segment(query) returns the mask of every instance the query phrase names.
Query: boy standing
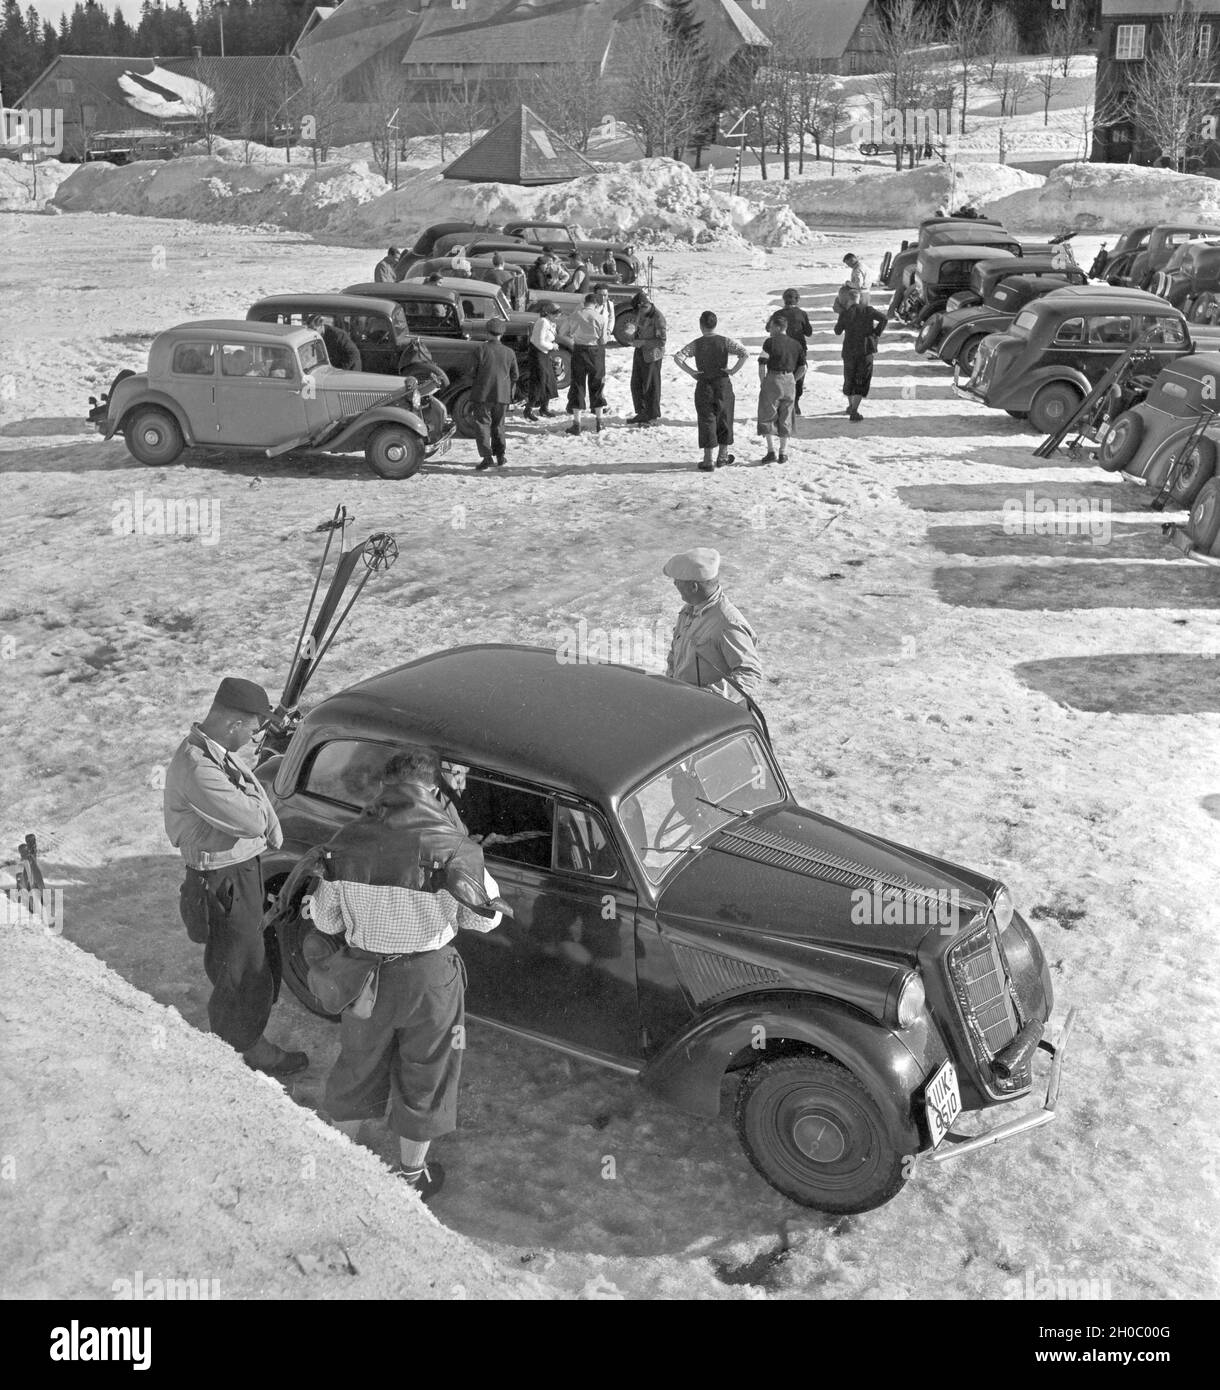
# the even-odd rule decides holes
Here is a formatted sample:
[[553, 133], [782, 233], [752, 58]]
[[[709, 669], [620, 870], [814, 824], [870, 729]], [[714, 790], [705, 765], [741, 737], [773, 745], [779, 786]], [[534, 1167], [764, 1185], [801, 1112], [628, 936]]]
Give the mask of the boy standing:
[[[673, 358], [679, 368], [696, 381], [694, 400], [698, 423], [698, 442], [703, 451], [703, 461], [698, 465], [699, 471], [710, 471], [734, 461], [727, 448], [733, 441], [733, 417], [735, 398], [730, 378], [740, 370], [749, 355], [746, 348], [736, 340], [716, 333], [718, 322], [717, 315], [708, 309], [699, 316], [700, 336], [677, 352]], [[729, 358], [736, 359], [730, 368]], [[713, 463], [713, 448], [717, 454]]]

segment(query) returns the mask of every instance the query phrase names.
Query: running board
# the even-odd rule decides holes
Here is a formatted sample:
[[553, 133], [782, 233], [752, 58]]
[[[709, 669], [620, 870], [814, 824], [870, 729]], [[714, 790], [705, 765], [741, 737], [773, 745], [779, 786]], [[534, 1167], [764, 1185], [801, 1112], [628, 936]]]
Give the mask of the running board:
[[642, 1074], [643, 1068], [628, 1065], [599, 1051], [585, 1049], [561, 1043], [547, 1037], [473, 1013], [468, 1013], [468, 1017], [487, 1026], [510, 1035], [548, 1048], [574, 1058], [601, 1066], [627, 1076], [638, 1077]]

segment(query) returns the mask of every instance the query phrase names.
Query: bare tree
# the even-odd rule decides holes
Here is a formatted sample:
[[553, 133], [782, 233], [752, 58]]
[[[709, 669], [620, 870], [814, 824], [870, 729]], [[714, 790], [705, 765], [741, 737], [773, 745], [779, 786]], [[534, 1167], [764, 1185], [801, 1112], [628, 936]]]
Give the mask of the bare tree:
[[1061, 69], [1054, 54], [1049, 54], [1041, 59], [1038, 65], [1032, 70], [1031, 77], [1032, 84], [1041, 98], [1045, 126], [1049, 124], [1049, 105], [1055, 92], [1063, 80]]
[[1182, 3], [1176, 13], [1165, 17], [1142, 62], [1132, 63], [1127, 83], [1129, 94], [1128, 114], [1149, 145], [1156, 148], [1160, 157], [1171, 169], [1183, 170], [1190, 147], [1198, 142], [1212, 101], [1202, 84], [1211, 81], [1212, 56], [1202, 49], [1202, 27], [1197, 10]]
[[987, 86], [994, 87], [997, 70], [1006, 60], [1019, 51], [1019, 36], [1016, 24], [1010, 12], [1001, 5], [991, 10], [975, 67], [976, 76]]
[[946, 15], [946, 34], [958, 69], [961, 89], [960, 132], [966, 132], [968, 94], [970, 77], [981, 55], [987, 38], [991, 10], [978, 0], [951, 0]]
[[443, 162], [447, 157], [447, 147], [452, 132], [459, 127], [461, 118], [450, 88], [446, 86], [438, 86], [428, 91], [418, 103], [416, 109], [417, 115], [426, 130], [437, 137], [439, 144], [439, 157]]
[[[880, 24], [880, 44], [883, 55], [883, 70], [876, 75], [873, 90], [893, 121], [906, 129], [909, 113], [926, 110], [933, 86], [936, 62], [929, 50], [937, 36], [935, 13], [917, 0], [895, 0]], [[896, 168], [901, 168], [904, 140], [895, 143]]]
[[361, 91], [364, 119], [374, 161], [381, 175], [387, 182], [391, 180], [395, 154], [399, 148], [398, 130], [401, 123], [399, 119], [406, 99], [406, 87], [400, 62], [388, 53], [383, 55], [368, 69]]
[[465, 134], [468, 148], [473, 144], [477, 135], [487, 125], [492, 107], [481, 81], [464, 77], [460, 82], [453, 85], [451, 96], [452, 107], [459, 121], [461, 130]]
[[1070, 75], [1071, 60], [1084, 49], [1090, 30], [1089, 15], [1082, 0], [1067, 0], [1067, 9], [1056, 12], [1044, 28], [1044, 42], [1047, 50], [1059, 67], [1065, 80]]
[[1000, 115], [1015, 115], [1018, 102], [1030, 85], [1031, 76], [1027, 66], [1014, 63], [1004, 63], [997, 66], [990, 84], [1000, 98]]
[[314, 165], [325, 162], [339, 130], [343, 102], [338, 80], [313, 63], [302, 67], [300, 87], [291, 104], [302, 143], [309, 145]]
[[566, 63], [554, 65], [542, 78], [517, 84], [515, 94], [518, 100], [528, 105], [564, 139], [582, 153], [587, 153], [592, 135], [602, 124], [613, 103], [599, 60], [586, 51], [574, 55]]
[[633, 125], [647, 157], [664, 152], [685, 150], [694, 137], [705, 109], [705, 73], [701, 55], [658, 26], [647, 22], [635, 25], [625, 39], [626, 69], [623, 96], [629, 121]]
[[215, 143], [230, 120], [231, 115], [222, 76], [223, 71], [215, 60], [204, 58], [192, 63], [188, 76], [194, 84], [182, 98], [184, 110], [198, 130], [200, 139], [204, 142], [207, 155], [212, 156]]

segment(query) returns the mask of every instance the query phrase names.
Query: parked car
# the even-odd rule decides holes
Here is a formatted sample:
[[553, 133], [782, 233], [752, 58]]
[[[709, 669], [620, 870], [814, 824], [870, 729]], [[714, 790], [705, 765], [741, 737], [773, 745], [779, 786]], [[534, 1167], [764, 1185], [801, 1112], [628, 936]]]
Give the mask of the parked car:
[[[491, 254], [467, 257], [470, 267], [470, 278], [494, 285], [500, 286], [499, 275], [506, 272], [512, 277], [511, 282], [501, 287], [510, 308], [516, 313], [529, 308], [529, 295], [525, 270], [518, 264], [506, 263], [499, 269], [492, 264]], [[421, 260], [405, 267], [405, 272], [397, 277], [401, 280], [424, 280], [433, 273], [445, 278], [461, 278], [454, 275], [451, 258], [440, 257]]]
[[[972, 270], [969, 286], [952, 294], [946, 305], [946, 313], [982, 304], [995, 285], [1014, 274], [1010, 256], [1001, 252], [997, 259], [987, 259], [977, 262]], [[1068, 265], [1066, 256], [1053, 254], [1022, 256], [1019, 273], [1031, 275], [1057, 275], [1066, 283], [1087, 284], [1087, 276], [1073, 260]]]
[[991, 285], [984, 304], [932, 314], [921, 326], [914, 343], [916, 352], [934, 353], [947, 364], [956, 363], [964, 375], [970, 375], [979, 346], [988, 334], [1005, 331], [1023, 307], [1034, 300], [1063, 288], [1070, 283], [1062, 274], [1009, 274]]
[[641, 267], [630, 243], [588, 237], [583, 228], [576, 225], [556, 222], [523, 220], [506, 222], [502, 230], [506, 235], [518, 237], [529, 245], [544, 249], [554, 249], [564, 256], [574, 251], [593, 260], [595, 265], [600, 267], [608, 253], [613, 255], [620, 279], [625, 283], [635, 283], [638, 279]]
[[481, 352], [480, 344], [469, 340], [421, 335], [411, 332], [402, 304], [386, 298], [376, 299], [354, 295], [282, 294], [261, 298], [247, 312], [247, 320], [302, 325], [307, 317], [318, 314], [350, 335], [361, 354], [362, 370], [381, 375], [403, 375], [408, 347], [415, 341], [421, 342], [450, 379], [449, 386], [435, 395], [452, 417], [458, 435], [473, 439], [475, 431], [468, 395]]
[[929, 247], [919, 253], [913, 282], [895, 310], [896, 316], [906, 322], [921, 324], [934, 313], [943, 310], [951, 294], [969, 286], [974, 266], [981, 260], [996, 260], [1008, 255], [1014, 266], [1020, 262], [1020, 255], [995, 248], [948, 243]]
[[1220, 477], [1213, 476], [1203, 484], [1192, 505], [1185, 526], [1170, 528], [1170, 540], [1190, 558], [1214, 564], [1220, 564]]
[[[1051, 977], [1037, 940], [1000, 881], [839, 823], [796, 804], [757, 720], [744, 707], [697, 688], [622, 666], [557, 662], [555, 649], [476, 645], [443, 651], [381, 673], [322, 702], [302, 718], [286, 751], [258, 767], [283, 826], [284, 845], [264, 858], [268, 889], [276, 894], [299, 858], [359, 814], [389, 756], [404, 743], [426, 743], [468, 770], [458, 807], [514, 915], [491, 934], [461, 933], [469, 1014], [514, 1035], [608, 1067], [695, 1116], [715, 1117], [727, 1073], [738, 1077], [735, 1124], [750, 1161], [771, 1185], [798, 1203], [835, 1213], [863, 1211], [890, 1200], [906, 1182], [916, 1153], [944, 1157], [993, 1143], [1052, 1118], [1063, 1040], [1046, 1037], [1053, 1004]], [[1036, 1050], [1055, 1053], [1044, 1109], [960, 1145], [951, 1130], [955, 1114], [1000, 1108], [1031, 1093]], [[286, 905], [278, 926], [285, 981], [308, 1009], [325, 1012], [309, 990], [301, 945], [305, 924]]]
[[1190, 322], [1213, 323], [1220, 304], [1220, 240], [1196, 240], [1183, 243], [1175, 252], [1164, 268], [1154, 276], [1152, 291], [1183, 311]]
[[368, 465], [382, 477], [400, 479], [412, 476], [427, 458], [445, 450], [453, 427], [442, 405], [431, 400], [414, 410], [400, 377], [342, 370], [330, 366], [322, 338], [313, 329], [233, 319], [183, 323], [153, 339], [145, 374], [120, 373], [101, 402], [91, 397], [90, 421], [107, 440], [121, 432], [133, 457], [145, 465], [163, 467], [173, 463], [186, 447], [221, 448], [277, 457], [293, 451], [364, 452]]
[[159, 131], [145, 130], [93, 134], [88, 140], [83, 162], [105, 162], [121, 165], [142, 161], [167, 160], [180, 155], [184, 140]]
[[[478, 317], [465, 311], [465, 301], [484, 311], [489, 302], [481, 291], [497, 289], [481, 281], [456, 281], [462, 290], [408, 281], [385, 283], [366, 282], [346, 287], [343, 294], [388, 299], [402, 306], [409, 330], [434, 339], [486, 341], [489, 317], [501, 317], [510, 325], [502, 339], [517, 355], [523, 383], [527, 372], [532, 369], [529, 357], [529, 332], [538, 314], [503, 313], [497, 302], [496, 312], [488, 317]], [[553, 356], [558, 386], [565, 387], [569, 381], [571, 354], [558, 347]], [[432, 352], [439, 364], [448, 372], [448, 355], [443, 348]], [[467, 413], [468, 403], [455, 400], [453, 409]]]
[[409, 253], [412, 258], [423, 259], [440, 254], [436, 250], [437, 243], [442, 238], [455, 234], [461, 234], [469, 237], [479, 234], [498, 234], [502, 231], [499, 226], [492, 224], [478, 224], [467, 221], [449, 221], [429, 226], [421, 232]]
[[932, 244], [944, 244], [955, 239], [951, 234], [957, 227], [966, 229], [959, 244], [971, 244], [974, 238], [972, 229], [981, 229], [985, 235], [993, 235], [997, 231], [1004, 232], [997, 219], [932, 217], [921, 222], [913, 239], [904, 239], [897, 253], [886, 253], [879, 270], [878, 278], [882, 284], [891, 289], [908, 284], [913, 276], [917, 252]]
[[963, 386], [955, 371], [955, 390], [994, 408], [1003, 409], [1016, 418], [1027, 418], [1038, 431], [1049, 434], [1065, 422], [1104, 375], [1135, 341], [1145, 341], [1152, 360], [1159, 366], [1220, 341], [1217, 330], [1202, 327], [1193, 339], [1182, 314], [1163, 300], [1144, 291], [1105, 286], [1079, 286], [1056, 290], [1022, 309], [1006, 332], [987, 335], [977, 352], [973, 374]]
[[1151, 287], [1156, 273], [1163, 268], [1179, 245], [1190, 240], [1220, 237], [1220, 228], [1205, 225], [1172, 223], [1155, 225], [1150, 231], [1146, 243], [1137, 250], [1126, 273], [1120, 274], [1111, 269], [1107, 271], [1107, 279], [1110, 284], [1127, 285], [1146, 290]]
[[1220, 353], [1204, 352], [1181, 357], [1161, 369], [1143, 400], [1113, 417], [1098, 440], [1097, 460], [1104, 470], [1125, 472], [1144, 481], [1157, 490], [1168, 480], [1172, 464], [1176, 463], [1167, 499], [1181, 507], [1190, 507], [1209, 478], [1217, 472], [1217, 445], [1214, 425], [1220, 388]]

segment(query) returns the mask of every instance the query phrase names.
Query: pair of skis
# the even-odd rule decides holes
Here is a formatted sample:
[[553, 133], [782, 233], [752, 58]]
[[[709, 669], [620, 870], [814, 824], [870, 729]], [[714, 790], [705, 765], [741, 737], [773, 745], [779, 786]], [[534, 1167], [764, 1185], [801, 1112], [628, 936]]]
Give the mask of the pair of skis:
[[[388, 569], [398, 557], [398, 546], [393, 536], [385, 532], [374, 533], [358, 546], [346, 549], [347, 508], [339, 504], [326, 528], [329, 533], [279, 703], [271, 717], [263, 740], [260, 760], [285, 751], [300, 717], [299, 708], [303, 694], [371, 576], [380, 570]], [[314, 609], [336, 531], [340, 537], [339, 556], [315, 616]], [[351, 594], [346, 593], [361, 562], [365, 567]]]

